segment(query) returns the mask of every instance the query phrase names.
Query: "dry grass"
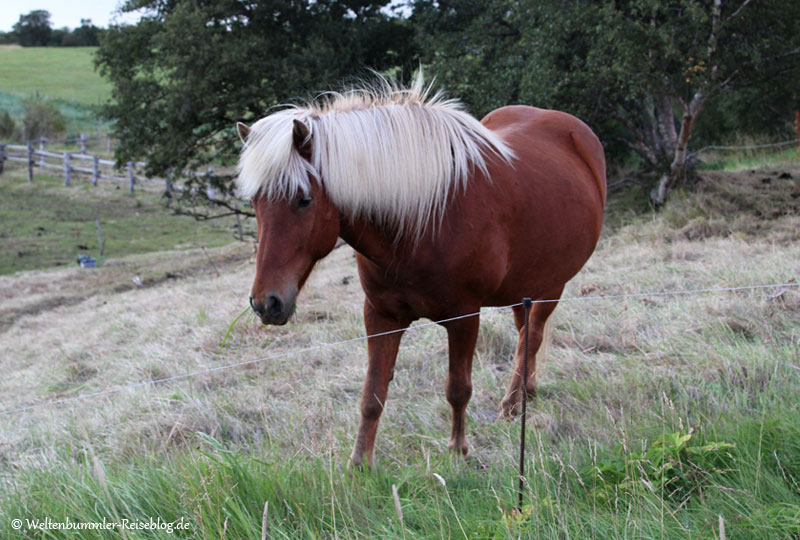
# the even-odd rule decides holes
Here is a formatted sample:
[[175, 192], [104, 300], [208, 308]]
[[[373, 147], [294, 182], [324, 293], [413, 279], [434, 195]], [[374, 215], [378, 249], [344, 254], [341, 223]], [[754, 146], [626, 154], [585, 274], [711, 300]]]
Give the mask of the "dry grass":
[[[0, 313], [13, 314], [13, 322], [0, 332], [4, 376], [0, 384], [0, 406], [2, 410], [220, 366], [362, 336], [362, 296], [352, 251], [345, 245], [319, 264], [301, 295], [295, 320], [283, 327], [264, 327], [248, 314], [235, 327], [224, 349], [219, 348], [231, 322], [246, 306], [254, 266], [245, 247], [212, 250], [219, 275], [207, 265], [203, 252], [164, 254], [154, 274], [175, 276], [134, 286], [129, 279], [147, 266], [144, 257], [131, 257], [97, 270], [62, 269], [0, 278]], [[624, 440], [629, 429], [663, 417], [674, 423], [702, 423], [693, 405], [702, 403], [704, 416], [725, 409], [725, 387], [737, 388], [754, 401], [772, 381], [798, 370], [800, 291], [793, 290], [771, 300], [768, 291], [737, 292], [686, 297], [564, 302], [556, 311], [554, 343], [539, 376], [540, 398], [533, 408], [532, 423], [541, 435], [573, 445]], [[280, 357], [224, 371], [0, 417], [0, 466], [5, 476], [22, 467], [80, 454], [86, 429], [98, 454], [111, 461], [187, 445], [199, 431], [235, 446], [266, 444], [282, 457], [331, 455], [344, 462], [357, 429], [359, 396], [366, 365], [366, 343], [354, 342], [313, 352]], [[604, 238], [589, 264], [568, 286], [564, 297], [574, 297], [782, 282], [800, 278], [800, 242], [787, 242], [784, 233], [796, 226], [796, 215], [784, 215], [760, 221], [766, 234], [676, 235], [667, 214], [648, 221], [640, 219]], [[405, 335], [376, 447], [378, 462], [424, 463], [432, 453], [445, 453], [450, 413], [443, 391], [446, 366], [445, 330], [428, 326]], [[474, 396], [468, 409], [470, 445], [478, 463], [508, 462], [515, 454], [511, 423], [495, 421], [498, 405], [510, 373], [516, 334], [509, 311], [484, 315], [474, 369]]]

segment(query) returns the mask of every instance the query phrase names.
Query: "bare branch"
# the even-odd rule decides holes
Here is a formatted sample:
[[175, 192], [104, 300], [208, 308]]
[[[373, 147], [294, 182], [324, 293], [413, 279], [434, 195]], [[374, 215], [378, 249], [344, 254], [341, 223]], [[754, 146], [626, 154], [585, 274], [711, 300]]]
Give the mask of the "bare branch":
[[749, 4], [750, 4], [751, 0], [746, 0], [726, 19], [726, 23], [727, 22], [734, 18]]

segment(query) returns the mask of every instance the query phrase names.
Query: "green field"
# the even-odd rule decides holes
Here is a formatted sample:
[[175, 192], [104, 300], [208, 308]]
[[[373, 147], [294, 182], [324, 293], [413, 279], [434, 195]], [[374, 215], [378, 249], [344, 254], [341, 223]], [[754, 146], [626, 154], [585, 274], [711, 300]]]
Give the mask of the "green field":
[[19, 95], [34, 96], [38, 93], [41, 98], [55, 99], [87, 105], [94, 105], [110, 97], [111, 85], [94, 70], [93, 57], [96, 47], [0, 47], [0, 91]]
[[232, 221], [228, 219], [199, 222], [190, 217], [177, 217], [163, 205], [160, 192], [145, 184], [131, 196], [126, 183], [102, 179], [97, 187], [92, 187], [88, 177], [76, 175], [70, 187], [63, 187], [63, 177], [37, 173], [33, 183], [28, 183], [21, 169], [17, 168], [0, 175], [0, 275], [20, 271], [74, 265], [77, 254], [84, 253], [99, 256], [96, 219], [100, 219], [106, 259], [118, 259], [129, 255], [170, 250], [220, 246], [233, 241]]

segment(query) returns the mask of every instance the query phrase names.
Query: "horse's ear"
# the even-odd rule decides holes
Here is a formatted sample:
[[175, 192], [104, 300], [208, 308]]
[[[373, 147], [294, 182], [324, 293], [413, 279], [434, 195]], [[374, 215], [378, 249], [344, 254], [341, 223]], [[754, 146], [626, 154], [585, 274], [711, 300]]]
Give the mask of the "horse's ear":
[[250, 128], [245, 124], [241, 122], [237, 122], [236, 127], [238, 135], [240, 139], [245, 144], [250, 133]]
[[311, 153], [311, 133], [309, 127], [304, 123], [297, 119], [293, 119], [293, 142], [295, 147], [302, 156], [307, 159], [310, 159]]

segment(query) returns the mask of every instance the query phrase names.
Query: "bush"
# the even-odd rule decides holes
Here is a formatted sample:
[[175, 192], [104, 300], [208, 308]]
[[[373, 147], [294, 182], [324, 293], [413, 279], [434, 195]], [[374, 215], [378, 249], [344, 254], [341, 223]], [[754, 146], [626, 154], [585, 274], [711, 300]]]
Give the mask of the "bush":
[[16, 124], [11, 116], [8, 111], [4, 110], [0, 112], [0, 139], [7, 140], [15, 138], [17, 133], [17, 128]]
[[66, 121], [60, 110], [51, 103], [38, 99], [23, 101], [23, 122], [25, 130], [25, 134], [28, 140], [35, 139], [41, 137], [52, 137], [60, 135], [65, 131]]

